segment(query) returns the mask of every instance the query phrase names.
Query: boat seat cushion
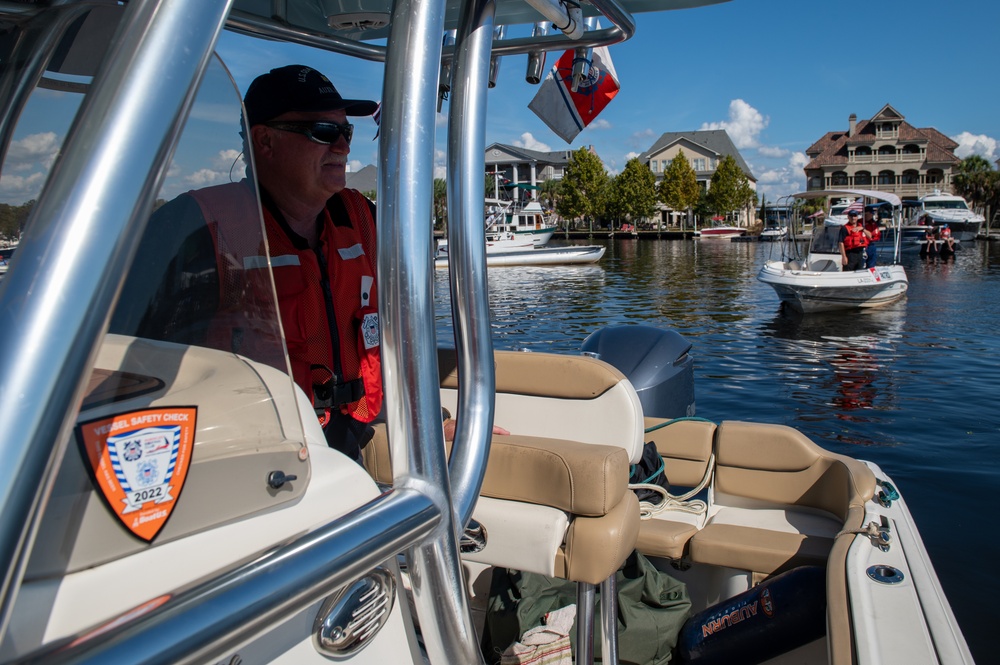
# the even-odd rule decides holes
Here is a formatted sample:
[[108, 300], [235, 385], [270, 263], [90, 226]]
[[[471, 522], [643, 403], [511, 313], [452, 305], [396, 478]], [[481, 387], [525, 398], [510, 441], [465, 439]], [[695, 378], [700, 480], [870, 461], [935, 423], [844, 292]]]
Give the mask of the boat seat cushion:
[[[487, 497], [553, 507], [574, 515], [597, 517], [608, 514], [618, 505], [626, 494], [629, 464], [625, 452], [619, 447], [580, 444], [572, 441], [510, 435], [493, 437], [486, 472], [480, 494]], [[376, 429], [376, 435], [363, 451], [366, 467], [377, 481], [389, 484], [393, 482], [388, 442], [384, 426]], [[451, 441], [445, 445], [450, 452]]]
[[[620, 447], [626, 451], [632, 464], [641, 458], [644, 441], [642, 407], [635, 389], [621, 372], [609, 364], [591, 357], [560, 354], [496, 351], [495, 356], [496, 378], [494, 423], [517, 435], [541, 437]], [[455, 351], [451, 349], [439, 349], [439, 362], [442, 406], [457, 415], [458, 381]]]
[[[708, 471], [713, 451], [716, 424], [706, 421], [684, 420], [673, 421], [657, 418], [646, 418], [644, 423], [646, 430], [646, 440], [654, 442], [664, 461], [664, 469], [673, 493], [680, 494], [682, 488], [690, 488], [700, 485]], [[686, 554], [688, 542], [703, 524], [704, 517], [690, 513], [666, 510], [640, 522], [637, 548], [645, 555], [679, 560]]]
[[761, 529], [756, 527], [727, 524], [710, 524], [690, 538], [689, 544], [691, 560], [695, 562], [768, 574], [775, 574], [801, 565], [816, 565], [825, 566], [834, 541], [832, 537], [826, 537]]

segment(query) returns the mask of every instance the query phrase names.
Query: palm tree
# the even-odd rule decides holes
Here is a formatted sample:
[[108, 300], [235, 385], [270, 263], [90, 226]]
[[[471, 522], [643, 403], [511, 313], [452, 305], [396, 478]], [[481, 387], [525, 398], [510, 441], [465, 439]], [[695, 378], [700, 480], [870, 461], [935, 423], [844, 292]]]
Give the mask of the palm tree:
[[440, 223], [446, 231], [447, 228], [447, 219], [448, 215], [447, 200], [447, 188], [445, 179], [435, 178], [433, 182], [433, 198], [434, 226], [437, 227]]

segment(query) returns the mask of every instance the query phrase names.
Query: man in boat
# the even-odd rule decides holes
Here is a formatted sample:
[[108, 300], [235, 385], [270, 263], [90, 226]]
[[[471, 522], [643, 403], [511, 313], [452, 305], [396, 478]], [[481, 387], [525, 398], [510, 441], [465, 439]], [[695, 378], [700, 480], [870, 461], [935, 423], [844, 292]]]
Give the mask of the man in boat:
[[859, 212], [852, 210], [847, 213], [847, 223], [840, 229], [839, 246], [844, 271], [852, 271], [865, 269], [866, 256], [865, 251], [869, 243], [869, 234], [858, 221]]
[[881, 239], [881, 224], [873, 209], [866, 207], [864, 212], [863, 227], [868, 236], [869, 242], [866, 248], [867, 257], [865, 267], [869, 269], [875, 267], [877, 258], [877, 248], [874, 243]]
[[[244, 98], [248, 135], [244, 136], [244, 151], [253, 150], [254, 167], [242, 181], [186, 192], [160, 208], [149, 222], [130, 275], [120, 302], [157, 303], [141, 311], [116, 311], [110, 330], [134, 336], [211, 347], [255, 358], [253, 344], [264, 335], [258, 310], [274, 300], [250, 283], [269, 284], [265, 269], [269, 259], [293, 378], [312, 401], [329, 445], [355, 460], [374, 433], [371, 423], [381, 413], [382, 393], [377, 306], [375, 205], [356, 190], [346, 189], [346, 168], [353, 131], [349, 116], [371, 116], [378, 106], [375, 101], [344, 99], [327, 77], [310, 67], [289, 64], [255, 78]], [[258, 184], [269, 258], [255, 229], [261, 223], [252, 179]], [[283, 357], [265, 361], [284, 370]]]

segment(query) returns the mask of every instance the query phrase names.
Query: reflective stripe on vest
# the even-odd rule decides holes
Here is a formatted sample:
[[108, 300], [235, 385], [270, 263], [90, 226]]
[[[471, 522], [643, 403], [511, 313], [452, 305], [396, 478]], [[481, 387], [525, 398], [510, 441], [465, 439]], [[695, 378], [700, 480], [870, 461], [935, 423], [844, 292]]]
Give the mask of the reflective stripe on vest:
[[[383, 400], [378, 342], [377, 288], [374, 281], [375, 227], [367, 200], [355, 190], [344, 190], [339, 195], [348, 213], [350, 224], [334, 225], [328, 211], [323, 212], [321, 252], [296, 248], [269, 211], [264, 210], [264, 223], [271, 257], [270, 261], [293, 378], [315, 404], [314, 385], [326, 379], [314, 377], [314, 367], [325, 368], [332, 374], [335, 366], [340, 365], [342, 383], [347, 384], [359, 379], [364, 383], [364, 395], [350, 403], [339, 405], [341, 412], [368, 423], [378, 415]], [[199, 204], [205, 217], [216, 229], [216, 255], [219, 260], [221, 303], [236, 300], [240, 281], [225, 277], [232, 272], [231, 266], [240, 266], [249, 272], [268, 265], [261, 243], [240, 242], [246, 235], [246, 219], [258, 219], [257, 201], [251, 188], [243, 182], [188, 192]], [[340, 349], [332, 349], [330, 323], [323, 288], [324, 275], [329, 275], [330, 296]], [[367, 303], [362, 303], [362, 279], [371, 279]], [[321, 272], [320, 255], [326, 264]]]

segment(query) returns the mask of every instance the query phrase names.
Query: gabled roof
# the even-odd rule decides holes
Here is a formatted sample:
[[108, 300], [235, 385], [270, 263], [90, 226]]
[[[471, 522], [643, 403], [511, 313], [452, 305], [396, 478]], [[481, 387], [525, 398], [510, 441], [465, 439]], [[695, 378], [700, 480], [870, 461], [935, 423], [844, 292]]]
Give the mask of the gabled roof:
[[[533, 150], [501, 143], [494, 143], [486, 148], [486, 163], [502, 163], [509, 162], [512, 158], [517, 161], [532, 162], [556, 165], [564, 165], [568, 163], [574, 150], [569, 150], [546, 152]], [[492, 154], [494, 150], [499, 150], [501, 154], [496, 156]]]
[[377, 189], [377, 170], [375, 166], [371, 165], [367, 165], [357, 172], [348, 172], [345, 177], [347, 188], [354, 189], [363, 192], [373, 191]]
[[911, 143], [924, 146], [928, 162], [957, 164], [960, 160], [953, 153], [958, 144], [934, 128], [917, 128], [902, 120], [903, 116], [889, 105], [885, 105], [873, 119], [859, 121], [856, 126], [854, 136], [849, 137], [846, 131], [829, 132], [806, 150], [806, 154], [813, 159], [803, 168], [807, 170], [848, 163], [848, 146], [869, 145], [874, 144], [878, 139], [876, 133], [876, 122], [893, 121], [898, 123], [898, 136], [897, 143]]
[[689, 142], [704, 148], [720, 156], [732, 156], [741, 170], [745, 173], [750, 180], [757, 182], [749, 167], [725, 130], [703, 130], [699, 131], [667, 132], [660, 136], [651, 148], [639, 155], [638, 159], [642, 162], [648, 161], [652, 156], [681, 141]]

